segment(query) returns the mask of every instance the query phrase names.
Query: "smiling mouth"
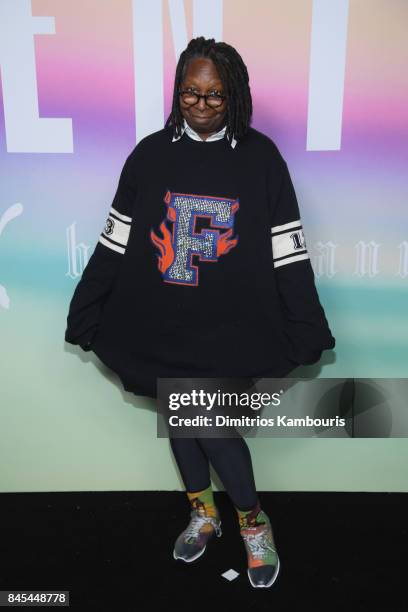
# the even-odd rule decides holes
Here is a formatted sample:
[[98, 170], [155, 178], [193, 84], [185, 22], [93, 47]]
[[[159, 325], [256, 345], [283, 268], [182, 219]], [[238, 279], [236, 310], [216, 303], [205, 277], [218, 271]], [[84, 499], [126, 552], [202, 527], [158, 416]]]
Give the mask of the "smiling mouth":
[[210, 115], [203, 115], [192, 113], [192, 116], [196, 118], [203, 119], [207, 119], [211, 117]]

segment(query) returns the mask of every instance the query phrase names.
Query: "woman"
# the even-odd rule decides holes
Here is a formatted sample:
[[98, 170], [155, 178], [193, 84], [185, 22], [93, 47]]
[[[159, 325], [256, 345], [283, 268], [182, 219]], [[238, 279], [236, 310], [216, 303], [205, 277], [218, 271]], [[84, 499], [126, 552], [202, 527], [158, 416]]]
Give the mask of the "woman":
[[[324, 350], [336, 346], [317, 294], [294, 189], [285, 160], [271, 138], [251, 127], [252, 105], [248, 73], [241, 57], [231, 45], [202, 37], [191, 40], [179, 59], [176, 70], [172, 109], [164, 128], [142, 139], [126, 159], [105, 227], [72, 297], [64, 339], [94, 353], [119, 376], [126, 391], [156, 398], [158, 378], [284, 377], [298, 365], [316, 363]], [[221, 535], [219, 512], [214, 504], [208, 464], [212, 463], [236, 509], [240, 532], [247, 552], [249, 581], [253, 587], [270, 587], [276, 579], [280, 565], [269, 518], [260, 505], [255, 485], [249, 448], [242, 436], [227, 438], [169, 438], [191, 505], [190, 522], [176, 540], [173, 557], [188, 563], [200, 558], [210, 538]]]

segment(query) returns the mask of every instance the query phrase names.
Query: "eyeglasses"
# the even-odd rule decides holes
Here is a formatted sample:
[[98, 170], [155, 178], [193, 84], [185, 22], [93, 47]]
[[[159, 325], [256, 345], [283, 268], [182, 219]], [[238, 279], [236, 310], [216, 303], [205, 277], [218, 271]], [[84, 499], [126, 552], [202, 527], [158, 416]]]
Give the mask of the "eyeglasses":
[[213, 93], [207, 94], [205, 95], [196, 93], [187, 89], [188, 90], [179, 90], [179, 94], [182, 98], [185, 103], [189, 105], [194, 105], [198, 102], [200, 98], [204, 98], [207, 105], [213, 108], [215, 108], [222, 105], [227, 96], [219, 94]]

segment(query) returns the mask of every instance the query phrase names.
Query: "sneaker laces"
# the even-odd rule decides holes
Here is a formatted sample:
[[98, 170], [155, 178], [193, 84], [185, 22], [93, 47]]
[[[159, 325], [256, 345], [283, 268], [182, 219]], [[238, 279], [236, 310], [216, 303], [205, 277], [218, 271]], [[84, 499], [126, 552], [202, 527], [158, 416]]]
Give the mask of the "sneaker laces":
[[253, 533], [250, 532], [251, 529], [256, 530], [256, 526], [252, 528], [248, 528], [244, 533], [242, 530], [241, 534], [245, 542], [248, 546], [252, 554], [255, 559], [262, 559], [266, 554], [268, 550], [276, 553], [275, 548], [271, 544], [269, 536], [269, 529], [267, 528], [262, 529], [262, 531], [256, 531]]
[[185, 539], [191, 538], [195, 539], [198, 538], [201, 529], [203, 525], [208, 523], [212, 525], [217, 533], [219, 533], [219, 522], [216, 518], [198, 513], [196, 510], [191, 510], [191, 520], [185, 532]]

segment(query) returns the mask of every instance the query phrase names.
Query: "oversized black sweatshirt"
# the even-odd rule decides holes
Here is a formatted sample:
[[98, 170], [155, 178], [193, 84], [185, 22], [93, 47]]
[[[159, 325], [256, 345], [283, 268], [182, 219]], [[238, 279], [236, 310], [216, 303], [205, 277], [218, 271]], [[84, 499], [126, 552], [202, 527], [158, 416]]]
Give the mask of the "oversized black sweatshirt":
[[286, 162], [271, 138], [253, 128], [234, 147], [224, 138], [207, 142], [193, 139], [186, 133], [173, 142], [171, 128], [164, 128], [143, 138], [129, 154], [122, 169], [113, 202], [105, 214], [106, 221], [95, 248], [76, 287], [69, 307], [65, 340], [95, 353], [103, 363], [118, 374], [125, 390], [152, 397], [157, 397], [156, 377], [285, 377], [298, 365], [317, 363], [323, 350], [333, 348], [335, 343], [317, 292], [296, 196]]

